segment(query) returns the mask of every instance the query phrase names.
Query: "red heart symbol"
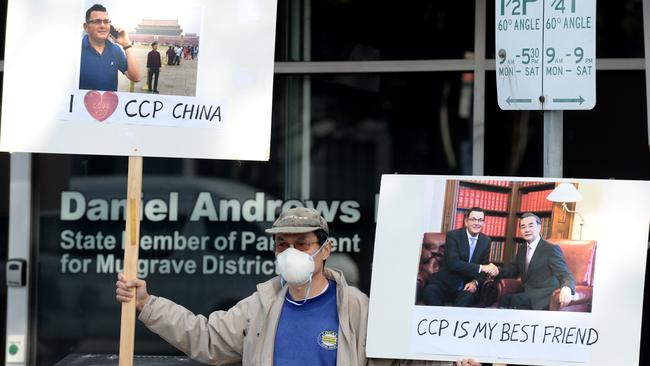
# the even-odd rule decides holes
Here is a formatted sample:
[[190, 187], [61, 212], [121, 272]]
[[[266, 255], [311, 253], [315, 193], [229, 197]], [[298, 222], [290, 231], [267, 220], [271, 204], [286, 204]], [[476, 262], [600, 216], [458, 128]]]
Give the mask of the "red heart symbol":
[[118, 96], [113, 92], [107, 91], [102, 94], [98, 91], [88, 91], [84, 98], [84, 104], [87, 110], [92, 117], [101, 122], [107, 119], [116, 110], [119, 100]]

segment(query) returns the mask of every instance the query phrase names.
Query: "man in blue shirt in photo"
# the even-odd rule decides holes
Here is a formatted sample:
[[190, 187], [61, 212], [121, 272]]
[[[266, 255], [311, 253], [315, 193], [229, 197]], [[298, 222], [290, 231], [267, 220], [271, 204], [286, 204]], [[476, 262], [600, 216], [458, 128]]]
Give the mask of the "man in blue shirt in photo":
[[96, 3], [86, 11], [86, 19], [83, 26], [86, 33], [82, 40], [81, 63], [80, 70], [79, 89], [92, 90], [117, 91], [118, 82], [117, 75], [118, 70], [124, 74], [129, 80], [136, 82], [140, 80], [140, 68], [137, 61], [127, 32], [122, 29], [114, 29], [117, 33], [114, 37], [114, 42], [109, 40], [111, 27], [106, 8]]

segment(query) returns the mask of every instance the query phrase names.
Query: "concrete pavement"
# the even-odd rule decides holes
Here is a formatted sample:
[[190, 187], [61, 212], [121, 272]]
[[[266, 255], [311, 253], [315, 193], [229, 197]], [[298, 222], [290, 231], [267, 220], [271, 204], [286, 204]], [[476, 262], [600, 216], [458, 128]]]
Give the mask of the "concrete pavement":
[[[165, 53], [169, 46], [160, 45], [158, 49], [163, 62], [163, 66], [160, 71], [158, 87], [160, 94], [167, 95], [192, 96], [196, 96], [196, 85], [198, 60], [189, 60], [181, 59], [180, 65], [176, 66], [167, 65], [167, 58]], [[151, 45], [139, 45], [137, 44], [132, 47], [140, 66], [141, 76], [141, 80], [135, 84], [134, 93], [149, 93], [146, 87], [147, 81], [147, 70], [146, 66], [147, 54], [151, 49]], [[130, 81], [123, 75], [118, 75], [118, 91], [123, 92], [129, 92]]]

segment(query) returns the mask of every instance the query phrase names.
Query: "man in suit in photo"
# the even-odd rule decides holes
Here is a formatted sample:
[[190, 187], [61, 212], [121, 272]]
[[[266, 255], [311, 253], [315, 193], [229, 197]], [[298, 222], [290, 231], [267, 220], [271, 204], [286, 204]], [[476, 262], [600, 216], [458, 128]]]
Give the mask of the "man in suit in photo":
[[568, 269], [561, 248], [542, 239], [540, 235], [541, 225], [541, 219], [532, 213], [523, 213], [520, 222], [520, 231], [526, 243], [520, 244], [515, 261], [509, 264], [500, 270], [500, 277], [511, 278], [521, 277], [525, 292], [506, 294], [499, 299], [499, 307], [504, 308], [543, 310], [549, 310], [549, 297], [555, 289], [561, 288], [559, 300], [562, 308], [570, 302], [575, 292], [575, 282], [572, 274]]
[[491, 240], [488, 236], [481, 233], [485, 220], [485, 214], [482, 208], [472, 207], [465, 215], [463, 228], [450, 231], [446, 234], [445, 253], [444, 259], [440, 264], [439, 271], [430, 276], [423, 292], [424, 305], [443, 306], [450, 303], [454, 306], [467, 307], [473, 305], [478, 299], [478, 289], [484, 280], [486, 274], [493, 276], [498, 275], [498, 268], [492, 263], [488, 264]]

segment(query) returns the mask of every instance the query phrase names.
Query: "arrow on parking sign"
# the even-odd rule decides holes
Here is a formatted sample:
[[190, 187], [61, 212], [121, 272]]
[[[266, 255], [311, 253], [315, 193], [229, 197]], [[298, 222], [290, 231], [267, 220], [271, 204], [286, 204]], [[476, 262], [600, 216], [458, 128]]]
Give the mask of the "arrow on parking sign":
[[509, 97], [508, 97], [506, 101], [508, 104], [517, 103], [531, 103], [531, 99], [517, 99]]
[[581, 96], [577, 97], [579, 98], [553, 98], [553, 102], [558, 103], [578, 103], [581, 105], [586, 100]]

